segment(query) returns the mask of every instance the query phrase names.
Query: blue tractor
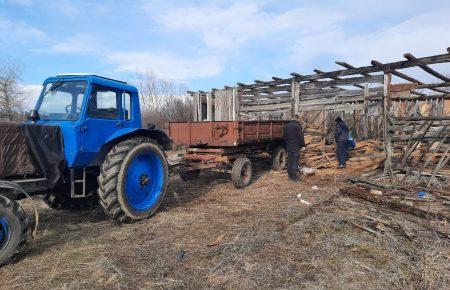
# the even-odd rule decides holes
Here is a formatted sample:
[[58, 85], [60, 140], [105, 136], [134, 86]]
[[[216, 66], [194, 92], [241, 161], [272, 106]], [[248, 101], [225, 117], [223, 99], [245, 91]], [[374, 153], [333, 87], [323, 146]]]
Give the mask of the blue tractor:
[[86, 207], [98, 203], [115, 220], [121, 222], [132, 222], [150, 217], [159, 207], [164, 197], [169, 177], [168, 166], [164, 151], [171, 148], [171, 139], [153, 125], [142, 128], [138, 91], [135, 87], [123, 82], [94, 75], [59, 75], [45, 80], [42, 91], [35, 107], [31, 112], [28, 121], [22, 124], [10, 123], [0, 123], [0, 223], [0, 265], [7, 264], [26, 241], [31, 229], [31, 224], [17, 200], [33, 194], [41, 194], [49, 206], [57, 209]]

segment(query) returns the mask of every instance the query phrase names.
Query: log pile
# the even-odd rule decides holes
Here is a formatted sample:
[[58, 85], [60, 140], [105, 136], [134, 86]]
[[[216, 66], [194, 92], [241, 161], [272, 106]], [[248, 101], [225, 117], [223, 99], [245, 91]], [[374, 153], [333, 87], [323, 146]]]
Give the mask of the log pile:
[[[316, 169], [332, 168], [337, 167], [336, 147], [334, 144], [328, 145], [323, 143], [320, 136], [306, 135], [305, 138], [306, 147], [301, 154], [301, 164], [308, 167]], [[364, 163], [372, 170], [378, 169], [380, 163], [384, 157], [382, 142], [375, 140], [365, 140], [357, 143], [355, 149], [349, 151], [349, 165], [353, 162]]]

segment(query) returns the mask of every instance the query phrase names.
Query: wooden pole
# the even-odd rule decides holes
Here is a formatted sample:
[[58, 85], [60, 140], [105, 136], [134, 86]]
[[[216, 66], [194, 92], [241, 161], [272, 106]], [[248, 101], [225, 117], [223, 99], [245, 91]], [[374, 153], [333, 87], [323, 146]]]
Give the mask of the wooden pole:
[[383, 139], [385, 150], [385, 157], [384, 172], [388, 174], [392, 183], [394, 180], [392, 165], [393, 150], [392, 137], [392, 133], [390, 127], [390, 121], [389, 116], [391, 103], [389, 98], [390, 96], [390, 85], [392, 77], [391, 74], [384, 74], [383, 99], [383, 129], [384, 127], [383, 134]]
[[369, 91], [368, 84], [365, 84], [364, 87], [364, 112], [363, 110], [364, 118], [364, 139], [368, 139], [369, 133], [369, 103], [368, 99], [369, 95]]
[[296, 79], [294, 78], [293, 77], [291, 84], [291, 88], [292, 106], [292, 116], [298, 116], [299, 114], [300, 95], [300, 84], [294, 80]]
[[207, 121], [213, 121], [212, 110], [212, 98], [211, 93], [207, 93], [206, 97], [207, 99]]
[[193, 100], [193, 121], [196, 122], [198, 121], [198, 108], [199, 98], [199, 94], [200, 93], [196, 92], [192, 94]]
[[203, 117], [202, 110], [203, 106], [202, 105], [202, 95], [200, 93], [198, 94], [197, 111], [198, 116], [197, 119], [199, 121], [203, 121]]

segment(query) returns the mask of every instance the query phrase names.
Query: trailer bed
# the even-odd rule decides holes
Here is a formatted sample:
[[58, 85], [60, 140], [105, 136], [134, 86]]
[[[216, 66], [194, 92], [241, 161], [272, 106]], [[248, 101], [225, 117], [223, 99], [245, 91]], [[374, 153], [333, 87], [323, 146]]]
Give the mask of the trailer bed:
[[261, 143], [271, 141], [279, 140], [283, 139], [283, 126], [287, 121], [278, 120], [276, 121], [221, 121], [199, 122], [187, 122], [183, 123], [177, 122], [173, 122], [169, 124], [169, 134], [175, 145], [195, 146], [216, 147], [228, 147], [254, 143]]

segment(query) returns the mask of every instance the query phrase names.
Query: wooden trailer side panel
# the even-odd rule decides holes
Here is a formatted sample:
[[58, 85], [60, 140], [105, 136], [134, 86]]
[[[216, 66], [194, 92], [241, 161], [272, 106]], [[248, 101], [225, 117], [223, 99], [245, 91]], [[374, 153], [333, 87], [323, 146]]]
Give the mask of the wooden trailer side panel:
[[179, 144], [189, 146], [211, 146], [219, 147], [236, 146], [242, 144], [254, 143], [282, 139], [283, 137], [283, 126], [287, 121], [215, 121], [211, 122], [174, 123], [169, 124], [169, 134], [175, 144]]

